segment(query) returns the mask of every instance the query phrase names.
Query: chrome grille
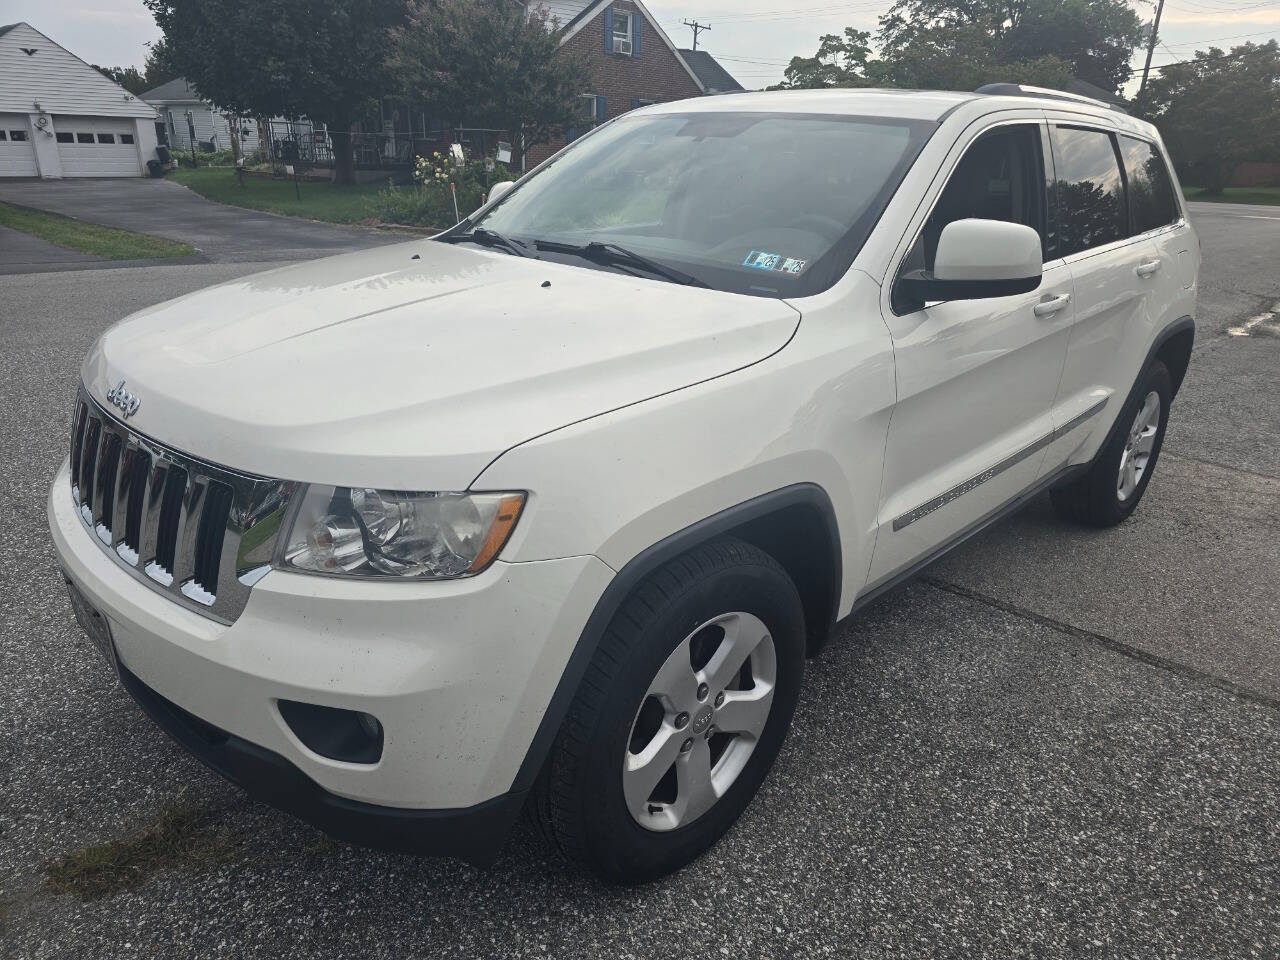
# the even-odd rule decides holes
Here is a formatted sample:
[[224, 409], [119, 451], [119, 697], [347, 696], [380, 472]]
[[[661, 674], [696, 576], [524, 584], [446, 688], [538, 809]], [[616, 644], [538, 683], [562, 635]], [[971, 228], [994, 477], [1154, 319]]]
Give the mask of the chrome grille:
[[233, 623], [246, 606], [251, 586], [269, 570], [280, 525], [296, 484], [234, 472], [169, 448], [125, 427], [81, 391], [73, 423], [70, 456], [71, 494], [87, 531], [110, 557], [146, 585], [182, 605], [224, 623]]

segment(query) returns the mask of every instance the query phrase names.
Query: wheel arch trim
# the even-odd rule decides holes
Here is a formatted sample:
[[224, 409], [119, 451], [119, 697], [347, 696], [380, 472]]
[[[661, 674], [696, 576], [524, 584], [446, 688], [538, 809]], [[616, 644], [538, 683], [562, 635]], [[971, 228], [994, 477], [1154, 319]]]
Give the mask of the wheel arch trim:
[[510, 789], [512, 793], [530, 789], [542, 768], [582, 680], [608, 626], [626, 598], [643, 579], [669, 561], [703, 543], [731, 532], [744, 525], [790, 508], [800, 507], [815, 510], [822, 519], [832, 559], [830, 574], [831, 603], [827, 621], [821, 628], [828, 631], [837, 618], [842, 582], [842, 552], [835, 511], [830, 498], [823, 488], [814, 483], [797, 483], [756, 497], [713, 514], [659, 540], [628, 561], [610, 582], [595, 605], [572, 651]]

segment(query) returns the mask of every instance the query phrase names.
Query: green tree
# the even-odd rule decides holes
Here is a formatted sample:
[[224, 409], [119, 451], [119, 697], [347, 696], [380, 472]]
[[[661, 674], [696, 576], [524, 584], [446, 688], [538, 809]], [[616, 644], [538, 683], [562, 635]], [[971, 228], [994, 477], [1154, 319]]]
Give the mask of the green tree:
[[869, 66], [868, 77], [876, 86], [970, 91], [991, 82], [1016, 82], [1056, 88], [1066, 88], [1073, 79], [1072, 65], [1060, 57], [1049, 55], [1027, 59], [1007, 60], [1001, 58], [997, 45], [985, 30], [974, 25], [951, 27], [936, 27], [915, 32], [910, 42], [900, 45]]
[[173, 63], [172, 52], [165, 40], [161, 39], [147, 44], [148, 51], [143, 68], [143, 74], [146, 85], [145, 89], [153, 89], [181, 76], [180, 72]]
[[406, 0], [343, 0], [339, 3], [301, 0], [144, 0], [163, 32], [172, 66], [208, 100], [235, 114], [255, 116], [281, 115], [293, 119], [305, 117], [327, 125], [334, 149], [336, 181], [354, 182], [354, 161], [350, 138], [351, 127], [369, 102], [387, 92], [390, 79], [386, 64], [393, 30], [408, 20]]
[[559, 48], [558, 25], [542, 6], [527, 15], [523, 5], [504, 0], [418, 0], [412, 5], [410, 22], [396, 31], [392, 65], [401, 89], [409, 98], [427, 102], [435, 114], [454, 126], [477, 126], [523, 134], [525, 147], [546, 142], [575, 121], [580, 95], [592, 88], [586, 65]]
[[1197, 52], [1191, 61], [1168, 65], [1152, 77], [1138, 102], [1139, 110], [1158, 125], [1172, 153], [1186, 173], [1211, 195], [1220, 195], [1236, 167], [1243, 161], [1271, 159], [1280, 155], [1280, 43], [1274, 40], [1264, 44], [1247, 43], [1226, 53], [1217, 48]]
[[850, 27], [841, 35], [831, 33], [820, 38], [818, 51], [814, 57], [793, 57], [784, 74], [786, 80], [769, 89], [809, 89], [835, 87], [859, 87], [868, 85], [866, 73], [870, 56], [870, 33]]
[[135, 67], [104, 67], [93, 63], [92, 67], [131, 93], [137, 95], [151, 88], [143, 73]]
[[955, 83], [929, 85], [965, 89], [975, 75], [985, 82], [1002, 79], [1017, 82], [1060, 81], [1066, 64], [1066, 77], [1084, 80], [1112, 93], [1118, 91], [1129, 78], [1129, 60], [1141, 37], [1139, 18], [1123, 0], [898, 0], [881, 21], [877, 37], [886, 76], [905, 86], [917, 77], [930, 75], [929, 60], [934, 57], [960, 57], [961, 63], [934, 65], [933, 72], [956, 75]]

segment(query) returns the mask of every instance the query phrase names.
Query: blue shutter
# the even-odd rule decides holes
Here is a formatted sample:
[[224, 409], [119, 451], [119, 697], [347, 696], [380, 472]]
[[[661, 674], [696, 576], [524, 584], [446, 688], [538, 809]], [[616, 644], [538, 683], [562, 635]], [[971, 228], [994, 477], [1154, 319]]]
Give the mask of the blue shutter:
[[572, 126], [568, 128], [566, 135], [566, 139], [568, 143], [572, 143], [578, 138], [577, 128]]
[[637, 58], [641, 56], [642, 50], [642, 28], [643, 18], [638, 10], [632, 12], [633, 36], [632, 35], [633, 44], [633, 56]]
[[607, 118], [607, 101], [605, 96], [596, 96], [596, 123], [604, 123]]
[[632, 98], [630, 102], [630, 109], [634, 110], [635, 109], [639, 108], [640, 104], [639, 98]]
[[604, 52], [607, 54], [613, 54], [613, 41], [614, 17], [612, 8], [611, 7], [606, 10], [603, 20], [604, 28]]

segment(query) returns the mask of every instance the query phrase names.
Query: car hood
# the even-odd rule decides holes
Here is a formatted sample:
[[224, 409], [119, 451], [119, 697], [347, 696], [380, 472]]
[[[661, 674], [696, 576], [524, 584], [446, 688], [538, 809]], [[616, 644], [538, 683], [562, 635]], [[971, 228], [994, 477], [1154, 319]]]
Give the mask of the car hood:
[[783, 301], [734, 295], [433, 241], [415, 241], [256, 274], [143, 310], [106, 331], [85, 362], [81, 376], [92, 397], [112, 412], [105, 393], [121, 381], [140, 402], [128, 426], [162, 443], [233, 469], [292, 480], [403, 489], [464, 489], [502, 451], [545, 432], [751, 365], [782, 348], [794, 333], [800, 313]]

